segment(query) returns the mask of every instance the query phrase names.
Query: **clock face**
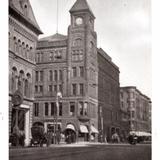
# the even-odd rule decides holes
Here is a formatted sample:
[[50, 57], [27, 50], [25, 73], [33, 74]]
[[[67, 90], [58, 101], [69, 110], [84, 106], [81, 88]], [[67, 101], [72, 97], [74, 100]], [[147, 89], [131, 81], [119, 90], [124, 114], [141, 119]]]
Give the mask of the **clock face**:
[[76, 24], [79, 25], [83, 24], [83, 19], [81, 17], [77, 17], [79, 18], [76, 18]]

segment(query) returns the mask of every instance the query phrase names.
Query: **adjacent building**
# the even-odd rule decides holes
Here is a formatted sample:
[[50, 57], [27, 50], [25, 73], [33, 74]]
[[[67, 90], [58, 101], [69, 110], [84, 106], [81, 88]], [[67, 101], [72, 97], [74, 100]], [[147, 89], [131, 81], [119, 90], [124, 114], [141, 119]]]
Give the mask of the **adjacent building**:
[[129, 87], [121, 87], [120, 90], [120, 94], [121, 112], [122, 110], [121, 117], [121, 127], [123, 131], [124, 135], [124, 137], [131, 131], [141, 132], [146, 133], [150, 133], [151, 131], [151, 99], [145, 95], [140, 92], [136, 87], [132, 86], [127, 86]]
[[99, 117], [99, 122], [98, 126], [100, 139], [102, 141], [106, 141], [104, 140], [111, 141], [112, 136], [115, 132], [118, 133], [119, 136], [121, 132], [120, 121], [120, 109], [119, 90], [119, 69], [112, 61], [111, 57], [107, 55], [104, 50], [100, 48], [101, 49], [97, 49], [98, 65], [98, 101], [99, 109], [98, 107]]
[[[31, 137], [30, 133], [30, 129], [32, 125], [32, 114], [34, 98], [34, 92], [33, 88], [35, 73], [34, 75], [35, 69], [35, 56], [36, 44], [38, 39], [38, 35], [42, 34], [42, 33], [37, 23], [33, 13], [32, 8], [28, 0], [10, 0], [9, 3], [9, 134], [11, 135], [17, 126], [21, 132], [24, 132], [25, 136], [25, 144], [28, 145]], [[15, 94], [20, 97], [16, 98], [13, 103], [12, 98]], [[23, 103], [18, 101], [23, 97]], [[18, 108], [15, 104], [19, 104]]]

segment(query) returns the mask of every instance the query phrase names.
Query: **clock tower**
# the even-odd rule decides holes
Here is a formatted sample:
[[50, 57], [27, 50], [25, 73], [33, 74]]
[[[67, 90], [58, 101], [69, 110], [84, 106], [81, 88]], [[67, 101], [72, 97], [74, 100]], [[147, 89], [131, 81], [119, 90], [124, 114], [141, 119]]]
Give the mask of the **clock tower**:
[[[68, 93], [71, 97], [72, 95], [72, 89], [73, 91], [72, 85], [74, 84], [78, 87], [76, 88], [78, 93], [76, 97], [78, 99], [83, 99], [90, 107], [92, 103], [93, 106], [95, 106], [91, 108], [97, 108], [98, 102], [98, 75], [97, 54], [97, 35], [95, 31], [94, 30], [94, 23], [95, 17], [88, 4], [86, 0], [77, 0], [73, 6], [70, 10], [71, 19], [71, 23], [69, 27], [68, 28], [68, 78]], [[78, 94], [80, 93], [81, 88], [79, 88], [79, 84], [83, 84], [84, 90], [83, 96]], [[84, 74], [80, 76], [80, 72], [84, 72]], [[80, 68], [83, 68], [83, 71], [80, 70]], [[97, 111], [95, 109], [95, 115]], [[75, 74], [76, 71], [76, 76]]]

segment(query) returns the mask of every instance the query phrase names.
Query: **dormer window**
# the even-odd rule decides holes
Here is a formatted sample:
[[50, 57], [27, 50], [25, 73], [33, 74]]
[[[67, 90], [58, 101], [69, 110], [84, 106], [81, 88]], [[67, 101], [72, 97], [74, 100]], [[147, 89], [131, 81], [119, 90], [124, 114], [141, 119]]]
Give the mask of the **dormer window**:
[[60, 50], [56, 50], [55, 53], [55, 58], [57, 59], [61, 59], [62, 57], [62, 51]]
[[24, 15], [27, 16], [28, 12], [28, 7], [26, 3], [24, 6]]

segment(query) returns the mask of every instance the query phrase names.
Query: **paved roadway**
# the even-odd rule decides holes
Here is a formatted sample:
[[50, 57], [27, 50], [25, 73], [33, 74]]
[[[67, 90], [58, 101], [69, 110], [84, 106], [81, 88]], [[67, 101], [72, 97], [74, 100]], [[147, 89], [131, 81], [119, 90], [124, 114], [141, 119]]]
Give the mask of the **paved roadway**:
[[91, 145], [76, 145], [60, 146], [37, 148], [30, 148], [14, 149], [10, 149], [9, 152], [9, 160], [151, 160], [151, 145], [147, 144], [130, 145], [116, 144], [118, 145], [101, 144]]

